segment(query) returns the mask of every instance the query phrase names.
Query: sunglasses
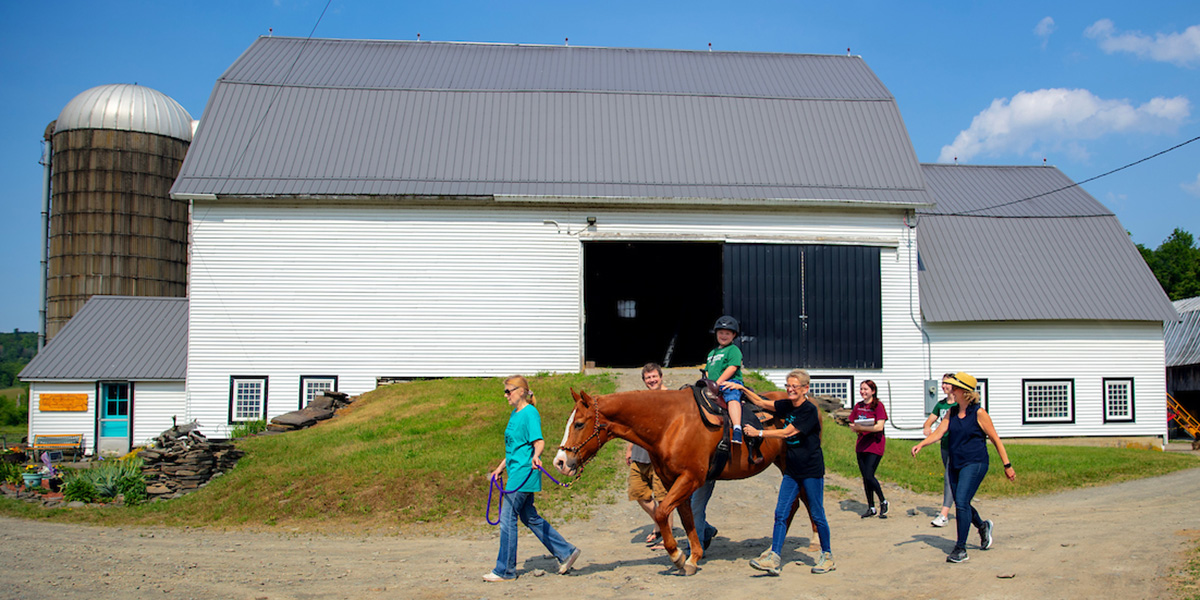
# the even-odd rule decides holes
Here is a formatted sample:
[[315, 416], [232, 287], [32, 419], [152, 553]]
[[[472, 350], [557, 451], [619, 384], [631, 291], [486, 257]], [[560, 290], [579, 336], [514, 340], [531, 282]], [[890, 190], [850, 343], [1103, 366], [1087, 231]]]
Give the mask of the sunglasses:
[[785, 389], [790, 390], [798, 390], [809, 387], [809, 384], [798, 385], [785, 384]]
[[504, 396], [506, 397], [510, 395], [512, 393], [520, 389], [521, 388], [506, 388], [504, 391]]

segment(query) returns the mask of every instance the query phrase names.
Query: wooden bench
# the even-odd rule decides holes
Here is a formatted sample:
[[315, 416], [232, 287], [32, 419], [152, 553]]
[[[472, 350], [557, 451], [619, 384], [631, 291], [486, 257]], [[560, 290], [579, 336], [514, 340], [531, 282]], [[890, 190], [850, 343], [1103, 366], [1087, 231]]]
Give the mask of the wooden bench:
[[84, 450], [83, 445], [83, 434], [35, 434], [33, 441], [29, 448], [35, 459], [44, 451], [68, 451], [73, 453], [77, 456], [81, 456]]

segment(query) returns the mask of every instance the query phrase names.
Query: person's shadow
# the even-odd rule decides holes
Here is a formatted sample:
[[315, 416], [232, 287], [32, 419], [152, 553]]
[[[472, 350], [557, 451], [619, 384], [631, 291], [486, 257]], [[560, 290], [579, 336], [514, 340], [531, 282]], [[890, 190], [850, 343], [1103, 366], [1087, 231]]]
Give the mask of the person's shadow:
[[894, 543], [895, 547], [917, 543], [922, 543], [928, 546], [939, 549], [948, 554], [953, 550], [956, 541], [941, 536], [926, 534], [918, 534], [912, 536], [910, 540]]

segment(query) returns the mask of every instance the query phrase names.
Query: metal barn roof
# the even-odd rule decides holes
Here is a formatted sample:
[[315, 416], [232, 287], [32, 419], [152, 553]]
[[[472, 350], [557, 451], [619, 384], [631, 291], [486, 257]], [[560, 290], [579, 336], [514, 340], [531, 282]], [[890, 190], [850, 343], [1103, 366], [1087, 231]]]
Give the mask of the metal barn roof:
[[1172, 304], [1179, 313], [1179, 320], [1169, 319], [1164, 322], [1165, 363], [1167, 367], [1200, 364], [1200, 296], [1176, 301]]
[[105, 296], [93, 296], [54, 338], [34, 358], [19, 374], [19, 378], [26, 381], [59, 380], [185, 380], [186, 369], [188, 312], [188, 298]]
[[322, 40], [265, 37], [257, 40], [218, 80], [172, 194], [182, 198], [197, 195], [274, 197], [431, 195], [593, 198], [690, 198], [910, 205], [929, 204], [923, 177], [894, 98], [860, 57], [400, 41]]
[[1034, 320], [1127, 320], [1153, 321], [1177, 319], [1176, 312], [1117, 218], [1055, 167], [1037, 167], [928, 165], [922, 167], [937, 208], [918, 210], [917, 234], [921, 268], [919, 272], [920, 302], [925, 319], [931, 322]]

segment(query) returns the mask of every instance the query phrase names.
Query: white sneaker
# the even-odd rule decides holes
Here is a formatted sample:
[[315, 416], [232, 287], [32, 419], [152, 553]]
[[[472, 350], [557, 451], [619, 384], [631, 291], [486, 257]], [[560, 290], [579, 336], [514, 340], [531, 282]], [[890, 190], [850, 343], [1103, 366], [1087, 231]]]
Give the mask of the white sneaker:
[[560, 575], [564, 575], [570, 571], [573, 565], [579, 557], [581, 553], [580, 549], [576, 548], [569, 556], [566, 560], [561, 563], [557, 572]]
[[935, 527], [943, 527], [947, 525], [948, 521], [948, 517], [943, 515], [939, 514], [931, 521], [931, 525]]

